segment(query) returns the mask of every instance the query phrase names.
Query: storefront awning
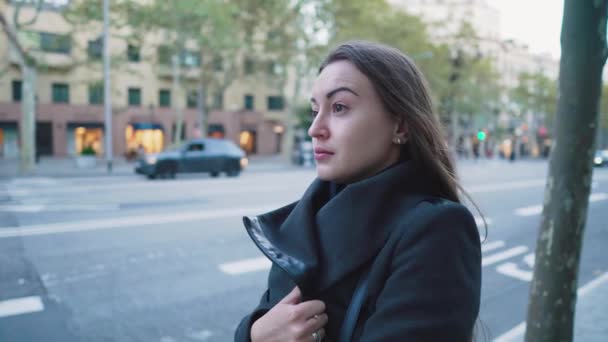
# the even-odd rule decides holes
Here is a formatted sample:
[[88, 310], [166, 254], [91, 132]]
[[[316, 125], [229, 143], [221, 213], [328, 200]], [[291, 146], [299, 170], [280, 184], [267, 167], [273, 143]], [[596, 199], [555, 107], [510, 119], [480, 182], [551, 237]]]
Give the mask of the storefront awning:
[[158, 129], [163, 130], [163, 126], [161, 124], [155, 123], [131, 123], [130, 125], [132, 126], [134, 130], [139, 130]]

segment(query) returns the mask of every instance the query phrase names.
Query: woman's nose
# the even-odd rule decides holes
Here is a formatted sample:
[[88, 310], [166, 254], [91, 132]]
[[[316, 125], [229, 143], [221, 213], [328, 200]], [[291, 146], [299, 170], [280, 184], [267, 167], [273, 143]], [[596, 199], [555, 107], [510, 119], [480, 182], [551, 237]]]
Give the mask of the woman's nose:
[[320, 112], [316, 115], [316, 116], [311, 125], [309, 128], [308, 133], [310, 137], [320, 139], [325, 139], [330, 136], [329, 135], [329, 131], [326, 124], [325, 120]]

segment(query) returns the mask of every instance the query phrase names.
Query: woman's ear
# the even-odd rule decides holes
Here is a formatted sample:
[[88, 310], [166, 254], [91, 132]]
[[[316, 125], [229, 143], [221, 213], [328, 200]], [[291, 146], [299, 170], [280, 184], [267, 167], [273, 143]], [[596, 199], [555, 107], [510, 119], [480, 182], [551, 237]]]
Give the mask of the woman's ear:
[[394, 137], [397, 137], [402, 139], [407, 140], [408, 137], [409, 127], [405, 121], [403, 117], [398, 117], [395, 122], [394, 133]]

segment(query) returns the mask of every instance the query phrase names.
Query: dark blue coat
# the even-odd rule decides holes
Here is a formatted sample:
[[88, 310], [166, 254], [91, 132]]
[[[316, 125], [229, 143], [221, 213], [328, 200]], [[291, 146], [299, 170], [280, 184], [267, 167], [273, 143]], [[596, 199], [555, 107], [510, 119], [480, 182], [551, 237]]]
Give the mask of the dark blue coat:
[[[249, 341], [250, 328], [253, 322], [269, 310], [297, 285], [302, 290], [303, 300], [318, 299], [325, 302], [329, 319], [324, 341], [337, 341], [344, 316], [354, 290], [363, 270], [369, 271], [368, 293], [354, 335], [354, 341], [470, 341], [480, 305], [481, 267], [480, 238], [474, 219], [469, 211], [463, 205], [437, 197], [434, 184], [425, 173], [411, 161], [406, 161], [365, 180], [349, 185], [332, 198], [330, 183], [316, 179], [310, 186], [300, 201], [266, 214], [244, 220], [248, 232], [258, 247], [273, 263], [268, 280], [268, 289], [263, 295], [257, 308], [242, 320], [235, 334], [235, 342]], [[413, 199], [421, 195], [430, 199], [420, 202]]]

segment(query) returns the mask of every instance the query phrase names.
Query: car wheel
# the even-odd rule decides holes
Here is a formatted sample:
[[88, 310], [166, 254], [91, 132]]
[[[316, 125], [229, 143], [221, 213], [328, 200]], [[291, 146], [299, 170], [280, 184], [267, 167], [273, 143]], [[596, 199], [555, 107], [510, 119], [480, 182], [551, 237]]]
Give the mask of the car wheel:
[[148, 179], [153, 180], [155, 179], [157, 175], [153, 173], [154, 174], [148, 174], [147, 177]]
[[219, 172], [215, 171], [214, 171], [210, 173], [211, 177], [215, 178], [219, 176]]
[[230, 177], [235, 177], [239, 176], [240, 172], [241, 171], [236, 168], [232, 168], [227, 171], [226, 170], [226, 175]]

